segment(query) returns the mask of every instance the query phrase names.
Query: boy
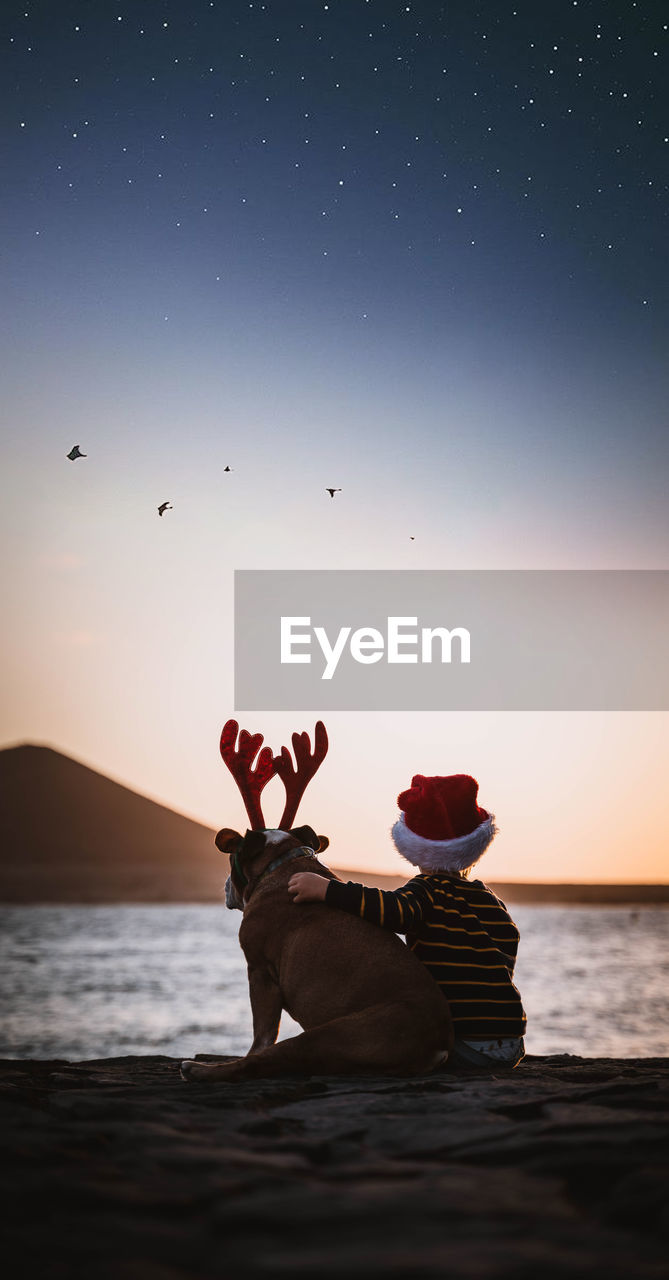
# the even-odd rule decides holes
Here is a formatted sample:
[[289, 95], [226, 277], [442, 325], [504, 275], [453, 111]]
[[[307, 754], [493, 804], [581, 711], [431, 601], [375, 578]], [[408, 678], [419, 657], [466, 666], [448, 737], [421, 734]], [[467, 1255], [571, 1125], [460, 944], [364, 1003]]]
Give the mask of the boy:
[[526, 1020], [519, 994], [512, 980], [520, 933], [502, 903], [481, 881], [467, 879], [470, 868], [477, 862], [496, 834], [494, 816], [477, 805], [478, 782], [468, 775], [429, 777], [414, 775], [410, 789], [397, 796], [401, 814], [390, 833], [399, 852], [421, 871], [401, 889], [392, 892], [326, 879], [314, 873], [295, 873], [288, 885], [294, 903], [321, 901], [407, 936], [407, 943], [437, 982], [449, 1006], [454, 1025], [455, 1043], [448, 1065], [515, 1067], [523, 1058]]

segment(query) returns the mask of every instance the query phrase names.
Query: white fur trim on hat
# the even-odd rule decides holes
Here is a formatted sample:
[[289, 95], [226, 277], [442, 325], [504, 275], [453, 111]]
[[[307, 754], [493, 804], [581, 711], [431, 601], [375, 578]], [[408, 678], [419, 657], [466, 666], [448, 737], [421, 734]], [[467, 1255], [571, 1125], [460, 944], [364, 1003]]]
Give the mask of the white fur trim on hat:
[[431, 871], [462, 872], [476, 863], [488, 847], [497, 832], [493, 813], [469, 834], [448, 840], [434, 840], [418, 835], [407, 826], [403, 811], [391, 830], [392, 839], [400, 854], [412, 864]]

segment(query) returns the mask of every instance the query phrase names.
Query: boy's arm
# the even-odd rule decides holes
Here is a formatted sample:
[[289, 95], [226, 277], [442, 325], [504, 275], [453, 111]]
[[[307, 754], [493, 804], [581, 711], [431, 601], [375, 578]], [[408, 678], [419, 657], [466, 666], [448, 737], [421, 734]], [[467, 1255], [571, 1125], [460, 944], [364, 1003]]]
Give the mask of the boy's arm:
[[353, 882], [329, 882], [325, 897], [326, 905], [338, 908], [400, 934], [415, 931], [430, 903], [429, 891], [422, 880], [414, 879], [397, 891], [387, 891]]
[[312, 873], [297, 873], [290, 879], [289, 890], [294, 902], [325, 901], [327, 905], [343, 910], [398, 933], [404, 933], [414, 930], [422, 920], [425, 909], [429, 906], [431, 899], [426, 885], [419, 877], [401, 889], [393, 892], [367, 887], [355, 882], [343, 883], [339, 881], [327, 880]]

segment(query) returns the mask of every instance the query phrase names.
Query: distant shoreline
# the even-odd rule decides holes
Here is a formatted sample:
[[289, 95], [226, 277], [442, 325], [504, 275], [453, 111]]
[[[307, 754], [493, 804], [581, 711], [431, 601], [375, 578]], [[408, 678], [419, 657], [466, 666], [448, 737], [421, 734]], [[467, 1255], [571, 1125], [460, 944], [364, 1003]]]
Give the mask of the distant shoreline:
[[[229, 865], [214, 845], [214, 830], [141, 795], [54, 749], [25, 744], [0, 751], [0, 904], [10, 905], [79, 905], [221, 903]], [[669, 884], [591, 884], [508, 882], [492, 880], [490, 886], [505, 903], [567, 905], [669, 905]], [[337, 876], [388, 890], [397, 889], [412, 873], [411, 867], [392, 875], [366, 870], [332, 867]]]
[[[0, 895], [0, 907], [17, 906], [210, 905], [223, 904], [223, 892], [209, 893], [190, 893], [181, 876], [177, 883], [170, 884], [168, 875], [160, 885], [146, 883], [103, 885], [82, 884], [76, 893], [72, 891], [63, 893], [62, 886], [42, 884], [40, 896], [31, 897], [25, 891], [26, 885], [13, 885], [14, 893]], [[615, 906], [669, 906], [669, 884], [589, 884], [501, 882], [489, 881], [489, 887], [507, 904], [534, 905]], [[385, 876], [352, 869], [332, 868], [340, 878], [357, 880], [367, 885], [391, 891], [406, 882], [406, 877]]]
[[[548, 904], [563, 905], [669, 905], [669, 884], [592, 884], [516, 882], [488, 881], [483, 873], [482, 877], [495, 894], [508, 903]], [[357, 879], [367, 884], [384, 889], [393, 889], [406, 882], [406, 877], [391, 877], [347, 869], [332, 868], [341, 879]], [[475, 869], [472, 878], [477, 878]]]

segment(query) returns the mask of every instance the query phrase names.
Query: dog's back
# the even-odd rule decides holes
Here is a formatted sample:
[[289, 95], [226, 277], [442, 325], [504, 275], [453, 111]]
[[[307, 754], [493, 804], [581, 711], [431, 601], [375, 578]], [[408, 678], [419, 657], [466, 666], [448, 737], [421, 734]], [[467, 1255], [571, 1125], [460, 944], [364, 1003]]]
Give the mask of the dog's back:
[[410, 1022], [420, 1024], [422, 1035], [429, 1024], [442, 1044], [450, 1026], [449, 1009], [435, 982], [412, 952], [396, 935], [366, 921], [319, 904], [297, 906], [289, 899], [287, 885], [291, 869], [259, 887], [246, 909], [239, 939], [250, 967], [267, 965], [279, 987], [284, 1007], [305, 1030], [389, 1002], [408, 1002]]

